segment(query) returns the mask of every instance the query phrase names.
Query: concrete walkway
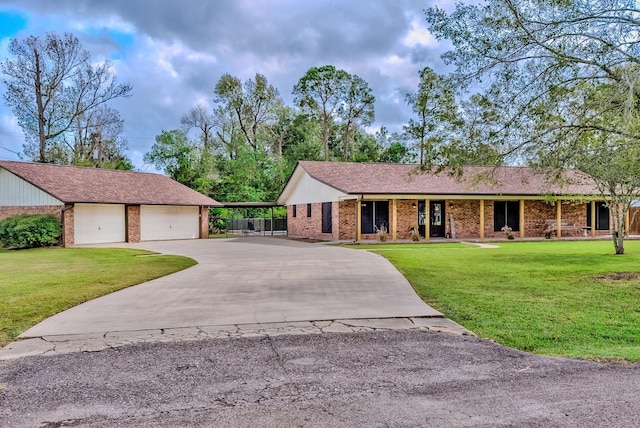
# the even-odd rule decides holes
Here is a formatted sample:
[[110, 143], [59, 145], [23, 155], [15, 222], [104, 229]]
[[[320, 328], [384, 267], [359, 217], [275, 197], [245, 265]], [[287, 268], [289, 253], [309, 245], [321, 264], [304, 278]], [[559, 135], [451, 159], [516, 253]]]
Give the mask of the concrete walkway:
[[[177, 273], [95, 299], [49, 318], [20, 335], [20, 339], [37, 338], [41, 341], [29, 341], [37, 350], [29, 351], [27, 342], [11, 344], [0, 352], [0, 359], [12, 351], [22, 354], [50, 352], [54, 341], [63, 342], [84, 337], [94, 342], [98, 337], [105, 348], [111, 346], [105, 337], [144, 337], [163, 335], [166, 331], [181, 332], [193, 337], [192, 327], [204, 332], [210, 326], [226, 326], [222, 331], [233, 330], [245, 324], [248, 332], [264, 330], [259, 326], [277, 323], [285, 325], [298, 322], [361, 320], [400, 319], [410, 320], [405, 326], [426, 327], [429, 323], [438, 328], [444, 320], [442, 314], [427, 305], [417, 296], [408, 282], [385, 258], [369, 252], [317, 244], [302, 243], [284, 239], [260, 237], [229, 239], [149, 242], [137, 244], [117, 244], [118, 247], [141, 248], [161, 253], [188, 256], [198, 261], [198, 265]], [[438, 322], [426, 322], [430, 318]]]

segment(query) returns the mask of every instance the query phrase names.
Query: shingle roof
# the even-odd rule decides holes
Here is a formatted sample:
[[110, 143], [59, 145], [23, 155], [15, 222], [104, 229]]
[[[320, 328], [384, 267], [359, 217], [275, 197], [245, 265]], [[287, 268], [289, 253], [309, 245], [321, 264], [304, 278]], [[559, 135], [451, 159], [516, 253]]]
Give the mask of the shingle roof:
[[551, 194], [592, 195], [598, 193], [587, 177], [575, 171], [566, 171], [565, 176], [572, 183], [562, 187], [553, 183], [543, 174], [533, 168], [521, 167], [465, 167], [461, 178], [450, 175], [446, 171], [438, 174], [420, 172], [416, 165], [394, 164], [300, 161], [299, 166], [313, 178], [321, 182], [347, 194], [431, 194], [454, 195], [510, 195], [533, 196]]
[[7, 161], [0, 161], [0, 166], [10, 172], [35, 186], [65, 203], [113, 203], [124, 204], [206, 206], [221, 206], [218, 202], [175, 181], [165, 175], [138, 172], [48, 164]]

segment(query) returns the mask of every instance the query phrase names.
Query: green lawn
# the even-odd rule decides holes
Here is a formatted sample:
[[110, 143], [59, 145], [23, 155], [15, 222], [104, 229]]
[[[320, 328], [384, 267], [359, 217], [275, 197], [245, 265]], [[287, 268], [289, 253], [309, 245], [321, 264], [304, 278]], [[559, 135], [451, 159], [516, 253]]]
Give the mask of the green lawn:
[[151, 252], [140, 250], [126, 249], [96, 248], [66, 249], [56, 248], [13, 251], [0, 250], [0, 346], [13, 339], [22, 332], [45, 318], [81, 303], [126, 287], [167, 275], [194, 265], [195, 261], [186, 257], [165, 255], [155, 255]]
[[593, 359], [625, 359], [631, 361], [640, 361], [640, 278], [629, 275], [622, 279], [609, 279], [607, 275], [623, 272], [631, 273], [640, 272], [640, 241], [625, 241], [626, 255], [614, 256], [612, 242], [606, 241], [540, 242], [507, 242], [498, 244], [501, 248], [485, 249], [463, 244], [441, 245], [420, 244], [373, 246], [370, 250], [385, 256], [404, 274], [424, 300], [450, 318], [475, 332], [481, 337], [493, 339], [499, 343], [525, 351], [541, 354]]

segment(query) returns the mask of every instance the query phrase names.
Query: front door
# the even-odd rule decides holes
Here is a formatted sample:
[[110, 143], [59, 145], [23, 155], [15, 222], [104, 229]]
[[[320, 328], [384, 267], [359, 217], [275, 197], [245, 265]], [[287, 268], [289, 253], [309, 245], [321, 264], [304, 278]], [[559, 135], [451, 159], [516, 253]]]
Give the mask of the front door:
[[322, 233], [332, 233], [332, 202], [322, 202]]
[[445, 237], [446, 224], [445, 211], [445, 201], [430, 201], [430, 237]]

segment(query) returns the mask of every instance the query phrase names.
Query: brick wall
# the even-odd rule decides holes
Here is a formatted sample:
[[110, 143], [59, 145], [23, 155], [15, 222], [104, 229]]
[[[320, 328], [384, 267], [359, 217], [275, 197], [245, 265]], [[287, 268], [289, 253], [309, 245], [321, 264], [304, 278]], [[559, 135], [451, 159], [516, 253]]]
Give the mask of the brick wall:
[[[307, 204], [298, 204], [297, 217], [292, 218], [292, 207], [288, 205], [288, 234], [294, 236], [351, 241], [356, 239], [356, 200], [346, 200], [332, 203], [333, 234], [322, 234], [322, 203], [312, 204], [312, 216], [307, 218]], [[457, 238], [480, 238], [480, 200], [445, 200], [446, 232], [451, 234], [450, 214], [453, 214]], [[540, 200], [525, 200], [524, 205], [524, 237], [545, 237], [546, 220], [556, 218], [556, 204]], [[397, 239], [410, 239], [410, 228], [418, 224], [418, 200], [397, 200]], [[562, 219], [577, 226], [577, 231], [566, 231], [564, 236], [583, 235], [582, 227], [586, 225], [586, 202], [565, 202], [562, 206]], [[502, 238], [506, 235], [501, 231], [494, 231], [494, 201], [486, 200], [484, 204], [485, 219], [484, 238]], [[393, 202], [389, 200], [389, 240], [391, 235]], [[364, 240], [377, 240], [377, 234], [364, 234], [360, 237]], [[612, 233], [608, 231], [596, 231], [596, 235], [604, 235]], [[516, 238], [519, 237], [519, 232], [515, 232]]]
[[[446, 233], [452, 234], [450, 217], [453, 213], [453, 216], [456, 234], [456, 238], [480, 238], [480, 200], [445, 200], [446, 227]], [[486, 217], [486, 203], [485, 205], [485, 219]]]
[[346, 240], [355, 241], [357, 236], [356, 233], [356, 200], [346, 200], [338, 202], [339, 232], [339, 240]]
[[340, 240], [340, 232], [339, 203], [334, 201], [332, 204], [332, 240]]
[[141, 216], [141, 209], [139, 205], [129, 205], [125, 207], [125, 218], [126, 238], [126, 242], [135, 243], [140, 242], [141, 230], [140, 222]]
[[200, 214], [199, 220], [200, 220], [199, 227], [200, 230], [199, 235], [199, 239], [209, 239], [209, 207], [200, 207]]
[[23, 214], [27, 214], [34, 215], [36, 214], [53, 215], [60, 219], [63, 206], [25, 206], [23, 207], [19, 206], [5, 207], [7, 206], [0, 207], [0, 220], [11, 216]]
[[331, 239], [331, 234], [322, 234], [322, 227], [321, 204], [317, 203], [315, 204], [311, 204], [312, 208], [311, 217], [307, 217], [307, 204], [298, 204], [295, 219], [292, 215], [293, 209], [292, 205], [287, 207], [288, 215], [288, 221], [287, 225], [288, 229], [288, 235], [292, 236], [301, 237]]
[[65, 210], [63, 214], [63, 244], [66, 248], [74, 245], [74, 231], [75, 233], [74, 224], [74, 211], [73, 204], [69, 206], [65, 207]]

